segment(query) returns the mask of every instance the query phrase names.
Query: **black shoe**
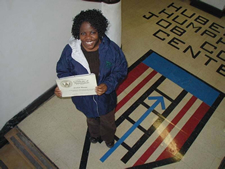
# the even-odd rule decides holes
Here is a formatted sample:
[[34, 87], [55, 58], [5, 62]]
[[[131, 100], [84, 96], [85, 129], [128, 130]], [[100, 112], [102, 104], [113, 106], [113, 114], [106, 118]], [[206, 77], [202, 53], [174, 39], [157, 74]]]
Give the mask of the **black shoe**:
[[114, 145], [114, 139], [112, 142], [108, 143], [106, 143], [106, 145], [108, 148], [112, 148]]
[[100, 140], [100, 137], [94, 138], [96, 137], [91, 137], [89, 138], [90, 142], [95, 144], [96, 143]]

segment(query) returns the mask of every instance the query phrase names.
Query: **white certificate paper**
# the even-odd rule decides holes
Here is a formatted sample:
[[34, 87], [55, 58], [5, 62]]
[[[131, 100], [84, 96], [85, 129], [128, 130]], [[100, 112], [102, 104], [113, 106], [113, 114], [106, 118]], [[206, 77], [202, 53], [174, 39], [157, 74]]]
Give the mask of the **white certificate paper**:
[[62, 78], [56, 79], [57, 86], [58, 86], [62, 93], [62, 97], [80, 96], [95, 95], [96, 95], [95, 88], [97, 86], [95, 74], [91, 73], [93, 74], [88, 74], [71, 76]]

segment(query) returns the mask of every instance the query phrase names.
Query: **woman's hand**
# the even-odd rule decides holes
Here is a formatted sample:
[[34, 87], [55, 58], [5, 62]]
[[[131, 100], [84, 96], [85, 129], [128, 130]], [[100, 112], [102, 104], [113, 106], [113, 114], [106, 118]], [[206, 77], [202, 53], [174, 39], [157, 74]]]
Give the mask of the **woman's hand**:
[[103, 94], [107, 91], [107, 87], [106, 84], [100, 84], [100, 85], [96, 87], [95, 92], [96, 90], [97, 95], [102, 95]]
[[60, 89], [57, 87], [56, 87], [54, 92], [57, 97], [62, 97], [62, 93]]

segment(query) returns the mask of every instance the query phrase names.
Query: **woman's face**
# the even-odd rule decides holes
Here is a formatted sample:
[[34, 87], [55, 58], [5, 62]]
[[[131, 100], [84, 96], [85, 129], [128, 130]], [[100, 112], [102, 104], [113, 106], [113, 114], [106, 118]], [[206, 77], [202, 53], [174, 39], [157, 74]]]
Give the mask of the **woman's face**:
[[79, 37], [81, 41], [81, 43], [85, 50], [90, 52], [91, 51], [96, 51], [99, 47], [99, 45], [101, 42], [99, 38], [99, 36], [97, 30], [91, 26], [89, 22], [83, 22], [80, 28], [80, 33]]

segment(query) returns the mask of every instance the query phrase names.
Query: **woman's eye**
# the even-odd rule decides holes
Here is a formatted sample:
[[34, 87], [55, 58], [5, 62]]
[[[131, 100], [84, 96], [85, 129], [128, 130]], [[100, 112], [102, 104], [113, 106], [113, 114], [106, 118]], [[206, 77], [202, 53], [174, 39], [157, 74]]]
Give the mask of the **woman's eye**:
[[81, 32], [80, 35], [84, 36], [86, 34], [83, 32]]
[[93, 31], [92, 30], [91, 34], [95, 34], [97, 32]]

